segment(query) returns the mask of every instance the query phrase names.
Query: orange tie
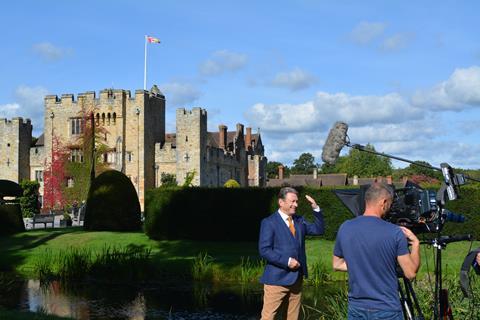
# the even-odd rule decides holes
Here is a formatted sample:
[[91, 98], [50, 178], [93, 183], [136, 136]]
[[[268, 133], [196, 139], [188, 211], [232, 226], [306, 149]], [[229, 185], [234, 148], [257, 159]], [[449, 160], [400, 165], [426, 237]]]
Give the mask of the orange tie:
[[288, 219], [289, 224], [289, 228], [293, 236], [295, 237], [295, 229], [293, 224], [293, 220], [291, 216], [289, 216]]

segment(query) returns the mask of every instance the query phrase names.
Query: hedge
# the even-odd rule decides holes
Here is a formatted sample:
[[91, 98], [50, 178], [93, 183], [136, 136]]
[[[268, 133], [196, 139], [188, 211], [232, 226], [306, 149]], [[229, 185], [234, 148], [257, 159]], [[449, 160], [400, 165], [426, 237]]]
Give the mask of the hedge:
[[[279, 188], [159, 188], [148, 191], [146, 195], [145, 216], [145, 232], [152, 239], [163, 239], [221, 240], [225, 241], [232, 240], [257, 241], [261, 219], [277, 210], [277, 196]], [[335, 239], [336, 233], [341, 223], [353, 217], [336, 196], [333, 192], [334, 188], [324, 187], [320, 188], [298, 187], [300, 201], [297, 213], [305, 216], [307, 220], [312, 221], [313, 217], [310, 205], [304, 198], [305, 193], [311, 195], [323, 209], [326, 226], [324, 238], [331, 240]], [[472, 233], [478, 240], [480, 236], [480, 188], [466, 186], [461, 189], [462, 199], [448, 202], [447, 209], [465, 215], [467, 220], [463, 224], [450, 222], [446, 222], [443, 235]], [[342, 189], [351, 189], [355, 187], [345, 187]]]
[[122, 231], [132, 231], [141, 229], [141, 217], [139, 200], [135, 189], [129, 178], [121, 172], [114, 170], [109, 170], [96, 177], [89, 190], [86, 206], [84, 225], [85, 230]]
[[20, 206], [19, 204], [4, 204], [0, 206], [0, 235], [6, 235], [15, 233], [25, 231], [24, 223], [22, 217]]
[[[261, 219], [269, 215], [278, 209], [277, 195], [280, 188], [159, 188], [147, 192], [145, 210], [145, 232], [150, 238], [157, 239], [227, 240], [257, 241]], [[315, 198], [320, 205], [325, 210], [326, 230], [325, 237], [330, 239], [335, 237], [336, 230], [339, 224], [352, 216], [349, 212], [340, 202], [330, 189], [296, 188], [300, 193], [300, 197], [304, 199], [304, 194], [308, 194]], [[306, 200], [301, 200], [297, 212], [304, 213], [306, 218], [313, 221], [312, 209]]]

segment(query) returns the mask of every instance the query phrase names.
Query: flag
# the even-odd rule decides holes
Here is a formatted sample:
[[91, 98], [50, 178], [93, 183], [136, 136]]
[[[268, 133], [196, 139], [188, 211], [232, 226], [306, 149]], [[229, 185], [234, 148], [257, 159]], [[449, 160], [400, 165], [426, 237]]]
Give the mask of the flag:
[[147, 41], [150, 43], [160, 43], [160, 40], [157, 38], [149, 36], [147, 36]]

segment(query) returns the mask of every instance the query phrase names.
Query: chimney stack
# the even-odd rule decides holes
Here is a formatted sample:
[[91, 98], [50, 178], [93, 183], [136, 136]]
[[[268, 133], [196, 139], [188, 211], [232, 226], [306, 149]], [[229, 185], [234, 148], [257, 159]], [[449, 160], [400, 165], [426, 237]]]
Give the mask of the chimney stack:
[[227, 146], [227, 126], [223, 125], [219, 125], [219, 148], [223, 149], [225, 150]]
[[247, 127], [246, 130], [246, 134], [245, 143], [246, 149], [247, 151], [251, 149], [251, 141], [252, 143], [251, 136], [252, 131], [251, 127]]
[[284, 167], [283, 165], [279, 165], [278, 168], [278, 179], [279, 179], [283, 180], [284, 178]]

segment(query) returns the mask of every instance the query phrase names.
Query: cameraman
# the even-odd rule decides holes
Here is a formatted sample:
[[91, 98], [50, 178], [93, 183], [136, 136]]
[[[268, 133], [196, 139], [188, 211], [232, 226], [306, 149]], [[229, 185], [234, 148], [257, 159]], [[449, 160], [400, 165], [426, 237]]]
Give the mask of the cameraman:
[[[403, 320], [402, 308], [399, 299], [398, 290], [397, 261], [407, 279], [413, 279], [418, 271], [420, 264], [419, 240], [409, 229], [386, 222], [382, 218], [389, 210], [392, 203], [393, 196], [391, 188], [383, 183], [375, 183], [370, 186], [365, 195], [366, 208], [364, 214], [342, 224], [339, 229], [336, 240], [333, 259], [333, 267], [335, 271], [348, 271], [349, 276], [348, 311], [348, 319], [380, 319]], [[409, 253], [407, 239], [412, 247]]]

